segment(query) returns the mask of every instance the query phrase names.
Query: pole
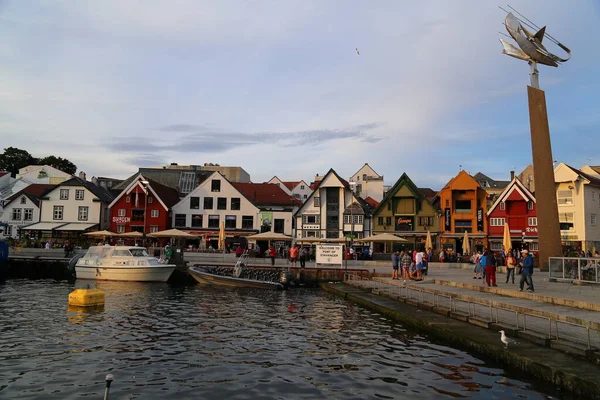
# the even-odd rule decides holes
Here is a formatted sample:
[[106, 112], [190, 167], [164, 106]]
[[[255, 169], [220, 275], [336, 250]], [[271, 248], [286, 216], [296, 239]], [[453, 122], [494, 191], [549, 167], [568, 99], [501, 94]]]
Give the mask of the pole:
[[539, 72], [537, 68], [537, 62], [533, 61], [529, 61], [530, 69], [531, 82], [531, 86], [537, 89], [539, 89]]
[[147, 186], [146, 186], [144, 191], [145, 195], [144, 213], [143, 228], [143, 246], [146, 247], [146, 225], [147, 211], [148, 195], [148, 191]]
[[109, 392], [110, 386], [114, 378], [112, 374], [107, 374], [105, 378], [106, 385], [105, 387], [105, 391], [104, 400], [108, 400], [109, 396]]

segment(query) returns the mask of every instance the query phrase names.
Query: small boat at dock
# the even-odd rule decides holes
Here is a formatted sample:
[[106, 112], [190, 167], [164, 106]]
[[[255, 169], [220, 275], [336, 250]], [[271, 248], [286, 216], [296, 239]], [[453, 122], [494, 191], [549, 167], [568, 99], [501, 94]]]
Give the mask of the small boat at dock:
[[75, 271], [77, 279], [83, 279], [113, 281], [160, 282], [166, 282], [177, 266], [173, 264], [165, 264], [160, 262], [158, 258], [150, 256], [147, 252], [146, 248], [134, 246], [91, 246], [85, 255], [77, 260], [75, 264]]
[[231, 276], [219, 274], [217, 268], [194, 266], [188, 269], [188, 273], [199, 283], [202, 285], [232, 287], [239, 287], [263, 289], [274, 290], [280, 290], [285, 287], [282, 283], [265, 280], [250, 279], [241, 277]]

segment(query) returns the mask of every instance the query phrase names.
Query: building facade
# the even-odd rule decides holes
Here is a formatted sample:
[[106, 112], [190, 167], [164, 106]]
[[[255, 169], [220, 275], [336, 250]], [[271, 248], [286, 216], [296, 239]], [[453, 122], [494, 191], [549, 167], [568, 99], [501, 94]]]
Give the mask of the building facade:
[[440, 227], [440, 246], [458, 253], [462, 253], [464, 233], [468, 234], [471, 250], [482, 250], [488, 246], [487, 237], [487, 224], [485, 216], [487, 212], [487, 193], [472, 176], [462, 169], [458, 175], [449, 181], [442, 190], [437, 193], [436, 202], [441, 214], [439, 221]]
[[32, 183], [41, 184], [51, 184], [55, 185], [66, 181], [72, 178], [74, 176], [47, 165], [31, 165], [20, 169], [19, 172], [16, 176], [17, 179], [22, 178]]
[[[403, 238], [408, 242], [398, 244], [398, 248], [411, 249], [418, 249], [425, 246], [426, 237], [428, 230], [432, 236], [432, 242], [437, 242], [436, 238], [439, 232], [439, 215], [434, 207], [406, 174], [405, 172], [391, 188], [373, 212], [373, 234], [390, 233]], [[376, 249], [377, 252], [383, 249]]]
[[511, 240], [511, 248], [520, 250], [526, 249], [536, 254], [539, 250], [536, 201], [534, 196], [519, 179], [514, 178], [491, 206], [487, 213], [488, 227], [488, 237], [491, 250], [498, 251], [503, 251], [504, 223], [508, 224]]
[[309, 184], [302, 180], [300, 181], [283, 181], [279, 179], [276, 175], [267, 182], [269, 183], [276, 184], [286, 193], [303, 202], [306, 200], [312, 191], [312, 190]]
[[350, 177], [350, 182], [354, 187], [354, 193], [364, 199], [370, 197], [379, 203], [383, 199], [384, 193], [384, 182], [383, 184], [384, 177], [375, 172], [373, 168], [366, 162], [357, 172]]
[[0, 238], [7, 238], [20, 239], [22, 236], [22, 229], [39, 221], [40, 219], [39, 197], [45, 192], [53, 188], [56, 185], [32, 184], [19, 192], [8, 199], [5, 204], [5, 211], [0, 218]]
[[563, 249], [567, 252], [582, 250], [591, 252], [600, 251], [600, 226], [597, 219], [600, 214], [600, 176], [587, 173], [563, 163], [559, 163], [554, 170], [557, 189], [557, 197], [561, 238]]
[[371, 207], [363, 200], [354, 194], [349, 183], [340, 177], [332, 168], [331, 170], [315, 183], [315, 189], [295, 214], [295, 232], [294, 236], [296, 240], [316, 238], [321, 239], [339, 239], [349, 236], [357, 239], [370, 236], [372, 229]]

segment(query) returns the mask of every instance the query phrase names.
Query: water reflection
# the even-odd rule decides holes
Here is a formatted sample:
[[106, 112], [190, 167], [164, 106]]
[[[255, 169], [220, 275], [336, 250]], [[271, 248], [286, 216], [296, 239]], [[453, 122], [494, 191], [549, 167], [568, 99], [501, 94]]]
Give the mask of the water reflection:
[[19, 281], [9, 281], [0, 291], [0, 383], [0, 396], [12, 399], [102, 397], [105, 373], [114, 373], [115, 379], [111, 391], [114, 398], [148, 399], [225, 398], [231, 399], [320, 398], [352, 399], [465, 397], [482, 399], [515, 397], [546, 398], [535, 387], [463, 352], [437, 344], [381, 316], [315, 290], [301, 290], [289, 292], [266, 292], [258, 290], [222, 290], [197, 287], [174, 287], [164, 284], [99, 282], [97, 287], [106, 293], [104, 309], [74, 309], [67, 305], [68, 294], [75, 288], [67, 283]]

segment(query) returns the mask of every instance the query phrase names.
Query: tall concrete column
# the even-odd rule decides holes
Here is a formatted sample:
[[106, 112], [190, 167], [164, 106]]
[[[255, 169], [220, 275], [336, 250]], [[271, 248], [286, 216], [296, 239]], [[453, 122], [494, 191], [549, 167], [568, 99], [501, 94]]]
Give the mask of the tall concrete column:
[[535, 185], [535, 192], [538, 227], [539, 251], [539, 263], [542, 271], [549, 271], [549, 257], [562, 257], [562, 252], [557, 201], [550, 136], [545, 96], [545, 92], [528, 85], [528, 95], [532, 151]]

